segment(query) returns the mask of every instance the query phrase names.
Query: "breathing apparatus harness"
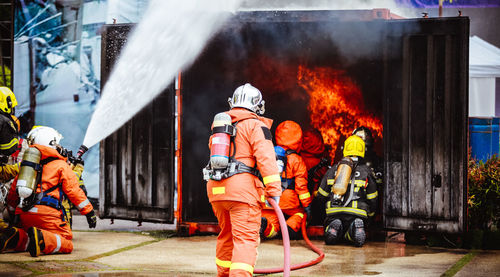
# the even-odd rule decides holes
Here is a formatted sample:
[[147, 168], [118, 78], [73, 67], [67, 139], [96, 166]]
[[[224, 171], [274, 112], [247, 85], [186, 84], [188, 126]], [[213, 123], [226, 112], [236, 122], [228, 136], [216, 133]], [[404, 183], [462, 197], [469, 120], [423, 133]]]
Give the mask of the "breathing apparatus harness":
[[244, 173], [249, 173], [257, 177], [260, 177], [260, 173], [256, 167], [250, 167], [239, 161], [234, 158], [236, 151], [236, 146], [234, 142], [237, 132], [236, 125], [240, 122], [238, 121], [233, 124], [226, 124], [222, 126], [214, 126], [212, 129], [212, 135], [219, 134], [225, 134], [230, 136], [230, 146], [232, 146], [232, 154], [229, 158], [226, 168], [220, 168], [216, 169], [211, 167], [211, 162], [203, 169], [204, 181], [213, 180], [219, 181], [230, 177], [237, 174]]
[[[330, 200], [329, 202], [333, 205], [339, 206], [346, 207], [351, 201], [360, 199], [360, 197], [354, 190], [356, 177], [356, 169], [358, 166], [358, 161], [354, 161], [352, 164], [351, 174], [350, 179], [348, 184], [349, 188], [348, 196], [347, 198], [343, 197], [346, 196], [343, 194], [341, 198], [337, 198], [333, 196], [335, 195], [333, 192], [333, 186], [332, 189], [332, 193], [330, 193]], [[336, 170], [339, 170], [338, 166]], [[342, 160], [340, 163], [342, 164]]]
[[[27, 199], [23, 205], [22, 210], [26, 212], [31, 209], [35, 205], [45, 205], [54, 208], [63, 212], [62, 220], [65, 221], [66, 215], [65, 211], [62, 208], [61, 202], [64, 194], [62, 190], [62, 184], [60, 183], [44, 191], [41, 185], [41, 179], [43, 168], [43, 166], [55, 160], [59, 159], [55, 157], [48, 157], [48, 158], [41, 160], [39, 164], [29, 161], [24, 160], [21, 162], [21, 166], [27, 166], [31, 167], [38, 172], [36, 180], [35, 192], [38, 186], [40, 186], [41, 192], [39, 193], [34, 193]], [[58, 199], [48, 194], [57, 189], [59, 189], [59, 199]]]
[[[41, 185], [41, 181], [43, 166], [55, 160], [60, 160], [56, 157], [49, 157], [42, 160], [38, 163], [24, 159], [21, 163], [21, 167], [25, 166], [32, 167], [37, 172], [34, 192], [36, 192], [37, 187], [40, 186], [41, 193], [33, 193], [29, 198], [25, 199], [21, 209], [26, 212], [36, 205], [43, 205], [51, 207], [62, 212], [61, 218], [64, 223], [68, 217], [67, 211], [63, 205], [63, 201], [66, 197], [62, 189], [62, 182], [44, 191]], [[82, 155], [89, 149], [83, 145], [81, 145], [76, 157], [72, 155], [72, 152], [60, 146], [57, 149], [59, 154], [69, 159], [72, 164], [79, 163], [83, 165]], [[59, 188], [59, 199], [48, 194], [55, 190]], [[83, 187], [84, 192], [86, 193], [85, 187]]]
[[285, 151], [285, 154], [286, 155], [277, 157], [278, 158], [282, 160], [284, 165], [283, 167], [284, 169], [284, 176], [286, 177], [281, 176], [281, 183], [282, 191], [289, 189], [294, 190], [295, 188], [295, 179], [293, 178], [287, 178], [287, 157], [292, 154], [297, 154], [297, 152], [295, 150], [289, 149]]

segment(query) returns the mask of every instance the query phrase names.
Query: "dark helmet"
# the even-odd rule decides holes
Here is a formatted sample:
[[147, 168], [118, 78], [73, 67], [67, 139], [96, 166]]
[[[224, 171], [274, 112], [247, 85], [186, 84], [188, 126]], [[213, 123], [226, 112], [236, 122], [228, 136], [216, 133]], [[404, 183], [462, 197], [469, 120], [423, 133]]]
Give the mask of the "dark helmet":
[[368, 128], [364, 126], [361, 126], [357, 128], [352, 132], [352, 135], [356, 135], [362, 138], [365, 143], [365, 146], [367, 149], [372, 147], [373, 145], [373, 138], [372, 133], [369, 128]]

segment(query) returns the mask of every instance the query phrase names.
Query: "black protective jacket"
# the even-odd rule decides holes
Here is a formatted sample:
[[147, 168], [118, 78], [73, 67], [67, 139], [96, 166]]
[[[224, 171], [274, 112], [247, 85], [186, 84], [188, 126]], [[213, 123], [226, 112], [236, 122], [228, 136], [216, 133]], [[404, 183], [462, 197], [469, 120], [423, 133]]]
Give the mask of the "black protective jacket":
[[10, 115], [2, 113], [0, 113], [0, 155], [9, 156], [15, 152], [18, 148], [18, 142], [19, 144], [18, 136], [18, 132], [16, 124]]
[[343, 198], [343, 202], [339, 204], [334, 204], [332, 200], [333, 194], [331, 191], [334, 183], [337, 168], [338, 164], [328, 170], [321, 182], [320, 188], [318, 190], [317, 198], [325, 204], [327, 218], [332, 217], [337, 217], [341, 215], [351, 215], [366, 219], [374, 215], [377, 205], [377, 196], [378, 198], [377, 186], [371, 169], [363, 163], [359, 163], [354, 166], [346, 193]]

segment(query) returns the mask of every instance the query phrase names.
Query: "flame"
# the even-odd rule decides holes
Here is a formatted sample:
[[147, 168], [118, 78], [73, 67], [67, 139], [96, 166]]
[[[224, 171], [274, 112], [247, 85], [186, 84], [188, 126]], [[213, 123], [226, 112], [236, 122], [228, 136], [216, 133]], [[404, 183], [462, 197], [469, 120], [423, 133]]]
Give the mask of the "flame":
[[346, 75], [344, 71], [325, 67], [318, 67], [310, 70], [303, 65], [299, 66], [297, 75], [298, 83], [308, 94], [310, 98], [308, 106], [311, 125], [321, 132], [325, 143], [331, 147], [330, 154], [333, 161], [341, 136], [348, 137], [356, 127], [365, 126], [371, 130], [374, 137], [382, 137], [383, 126], [379, 118], [366, 112], [361, 91], [351, 78]]

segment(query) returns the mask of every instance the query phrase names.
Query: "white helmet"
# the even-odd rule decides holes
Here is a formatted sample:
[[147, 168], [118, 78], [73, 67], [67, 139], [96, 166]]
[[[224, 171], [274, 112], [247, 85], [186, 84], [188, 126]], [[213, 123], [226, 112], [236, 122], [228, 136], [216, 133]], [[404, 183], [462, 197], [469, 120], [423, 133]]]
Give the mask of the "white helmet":
[[63, 137], [59, 132], [54, 129], [50, 127], [44, 126], [35, 126], [28, 134], [27, 138], [29, 145], [36, 144], [47, 146], [56, 149], [60, 141]]
[[265, 111], [265, 102], [262, 98], [261, 92], [250, 84], [246, 82], [246, 84], [240, 86], [233, 92], [233, 97], [228, 98], [228, 102], [231, 109], [236, 107], [240, 107], [245, 108], [254, 112], [260, 115], [263, 115]]

